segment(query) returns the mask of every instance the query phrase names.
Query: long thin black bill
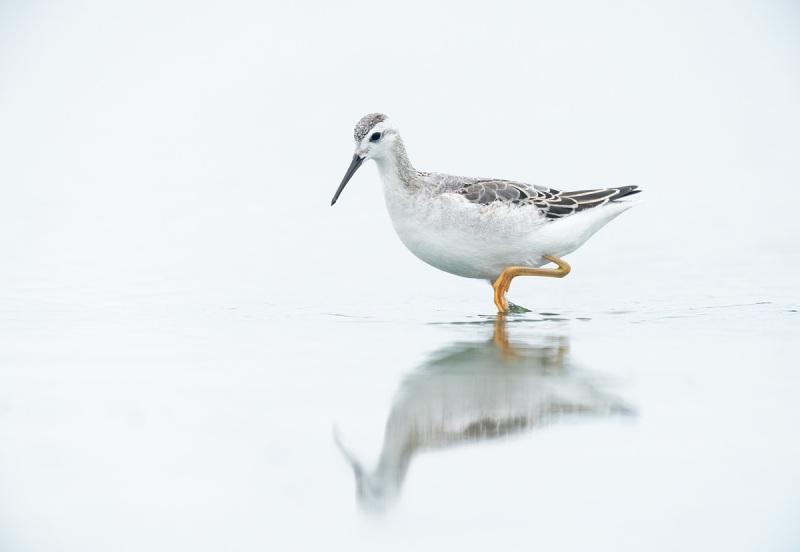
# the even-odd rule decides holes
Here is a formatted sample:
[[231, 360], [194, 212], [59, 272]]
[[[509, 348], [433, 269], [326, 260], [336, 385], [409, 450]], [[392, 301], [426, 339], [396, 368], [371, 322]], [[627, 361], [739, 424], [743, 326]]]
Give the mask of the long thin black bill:
[[358, 169], [365, 160], [357, 154], [355, 154], [351, 163], [348, 169], [331, 202], [331, 207], [335, 204], [340, 195], [348, 182]]

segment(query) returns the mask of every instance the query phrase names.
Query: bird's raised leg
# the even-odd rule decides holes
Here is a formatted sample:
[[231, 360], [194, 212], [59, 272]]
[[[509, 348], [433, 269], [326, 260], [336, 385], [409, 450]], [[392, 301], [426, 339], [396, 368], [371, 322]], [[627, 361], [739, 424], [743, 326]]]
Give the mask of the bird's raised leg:
[[505, 297], [513, 278], [517, 276], [540, 276], [561, 278], [565, 276], [570, 272], [571, 268], [569, 264], [558, 257], [549, 254], [542, 257], [557, 265], [557, 268], [541, 268], [512, 266], [506, 267], [497, 279], [493, 282], [494, 294], [494, 301], [500, 314], [508, 312], [508, 302]]

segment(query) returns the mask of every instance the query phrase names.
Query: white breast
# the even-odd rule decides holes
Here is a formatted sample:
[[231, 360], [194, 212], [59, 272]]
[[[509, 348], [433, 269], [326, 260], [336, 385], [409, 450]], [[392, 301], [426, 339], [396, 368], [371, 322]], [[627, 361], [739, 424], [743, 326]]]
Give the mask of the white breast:
[[402, 187], [384, 183], [386, 206], [395, 229], [403, 244], [417, 257], [438, 269], [464, 277], [486, 279], [495, 279], [506, 266], [513, 264], [529, 266], [540, 264], [540, 256], [531, 250], [530, 237], [543, 222], [536, 212], [498, 203], [486, 206], [470, 203], [460, 195], [426, 190], [411, 192]]

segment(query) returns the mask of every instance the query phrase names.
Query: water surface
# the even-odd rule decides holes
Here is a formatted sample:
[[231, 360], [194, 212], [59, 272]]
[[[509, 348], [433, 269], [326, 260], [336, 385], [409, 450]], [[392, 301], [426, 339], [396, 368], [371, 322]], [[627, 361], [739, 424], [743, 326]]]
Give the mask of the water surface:
[[[355, 304], [349, 309], [271, 304], [247, 305], [234, 296], [89, 294], [78, 301], [22, 301], [6, 310], [0, 426], [4, 446], [0, 454], [2, 540], [7, 550], [244, 549], [277, 544], [298, 547], [409, 549], [420, 545], [468, 549], [491, 546], [618, 550], [790, 549], [798, 540], [796, 513], [800, 505], [799, 395], [797, 306], [778, 293], [772, 301], [727, 303], [714, 297], [692, 304], [631, 301], [598, 311], [580, 308], [590, 297], [573, 297], [564, 309], [550, 308], [502, 318], [479, 312], [490, 308], [488, 286], [482, 294], [444, 310], [417, 303]], [[517, 299], [536, 287], [514, 287]]]

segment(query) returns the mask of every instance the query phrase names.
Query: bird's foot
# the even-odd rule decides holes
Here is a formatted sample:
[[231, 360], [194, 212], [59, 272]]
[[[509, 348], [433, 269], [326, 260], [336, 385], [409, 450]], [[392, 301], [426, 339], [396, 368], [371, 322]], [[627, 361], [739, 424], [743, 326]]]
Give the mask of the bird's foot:
[[507, 301], [508, 306], [507, 313], [512, 314], [521, 314], [525, 313], [532, 312], [531, 310], [524, 307]]

